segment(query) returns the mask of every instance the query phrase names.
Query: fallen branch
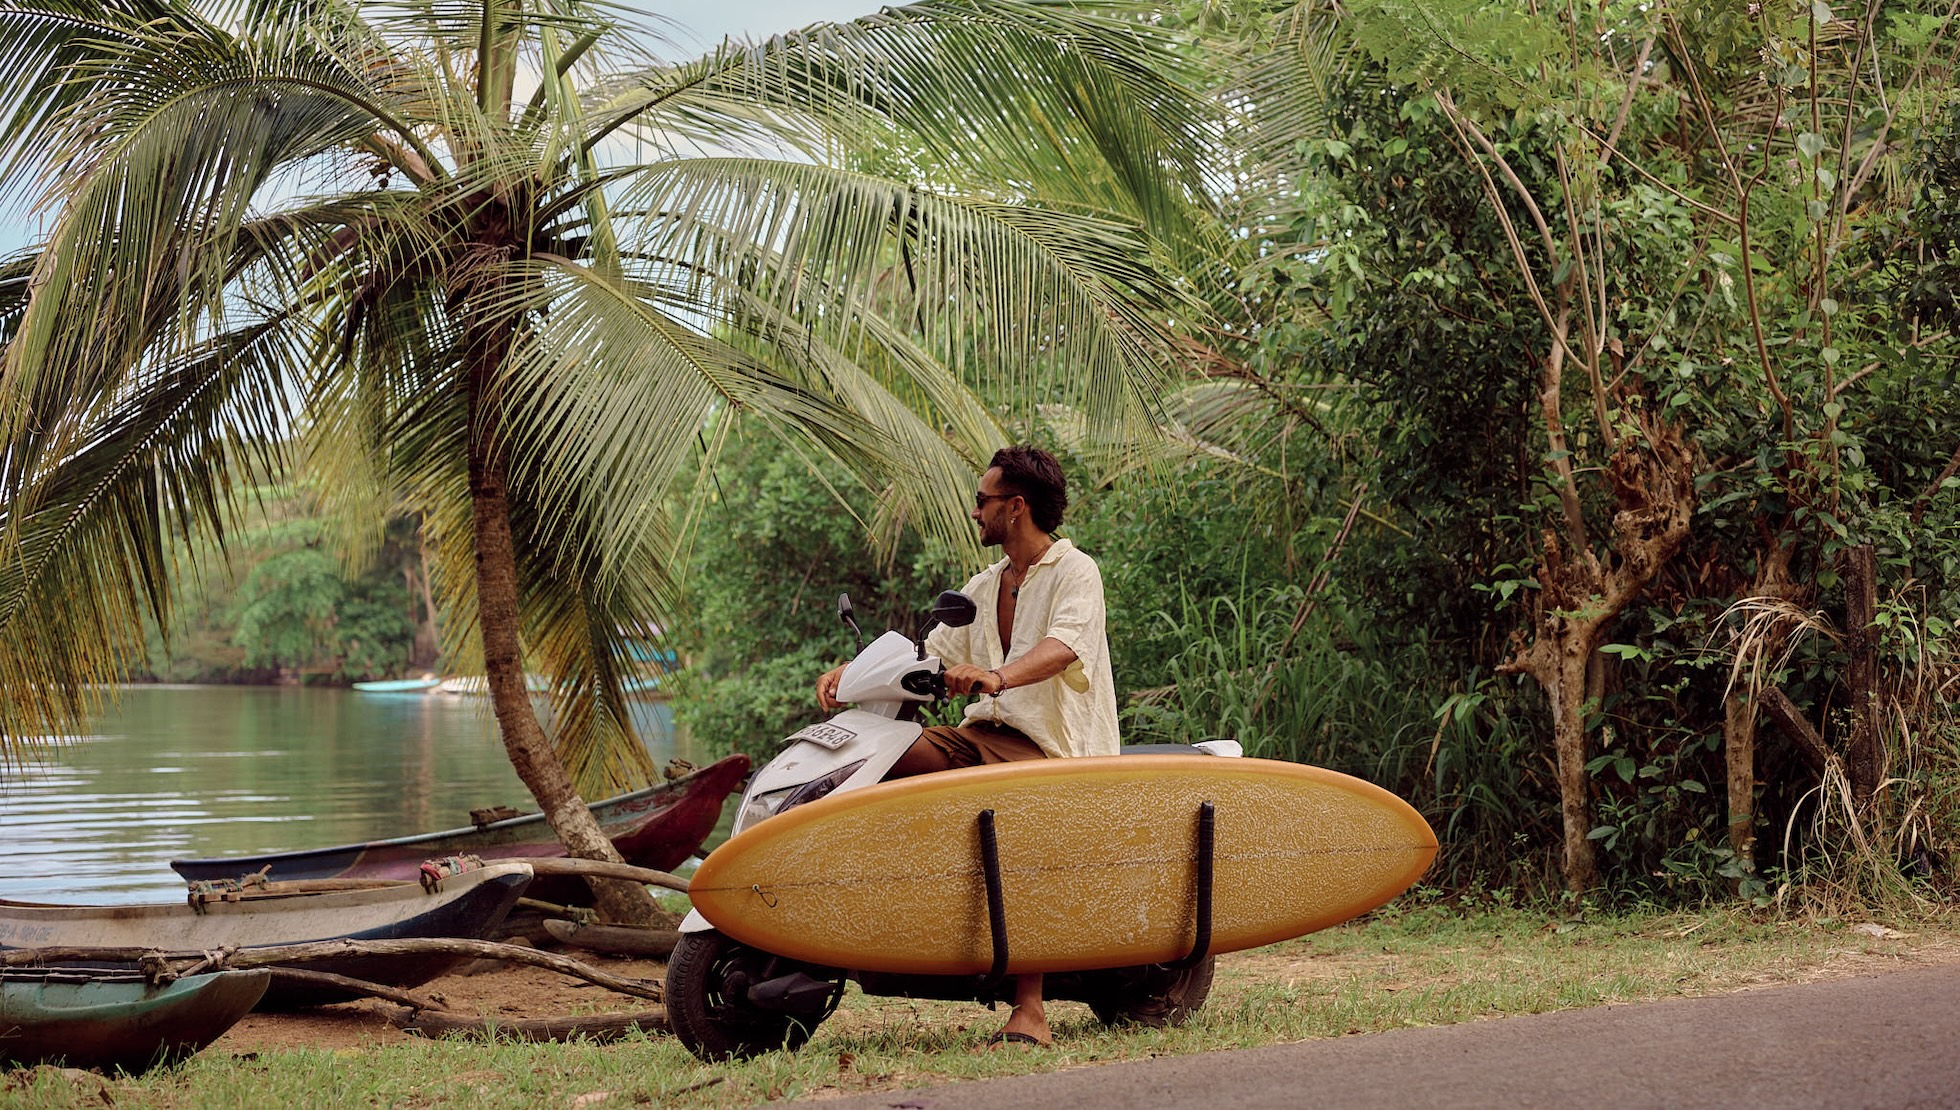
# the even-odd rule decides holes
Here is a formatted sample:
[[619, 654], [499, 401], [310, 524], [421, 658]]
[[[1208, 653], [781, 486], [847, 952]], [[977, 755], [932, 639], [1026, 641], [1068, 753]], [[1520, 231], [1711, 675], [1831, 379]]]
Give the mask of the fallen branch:
[[267, 967], [352, 956], [399, 956], [466, 955], [543, 967], [624, 994], [660, 1002], [663, 998], [660, 983], [616, 976], [575, 959], [522, 946], [463, 939], [400, 939], [363, 941], [339, 940], [238, 949], [226, 948], [205, 952], [178, 952], [126, 947], [49, 947], [14, 949], [0, 953], [0, 966], [44, 965], [79, 961], [154, 966], [161, 963], [173, 976], [185, 973], [175, 965], [202, 970]]
[[[269, 970], [275, 981], [312, 987], [329, 988], [345, 992], [349, 995], [374, 997], [406, 1007], [413, 1011], [438, 1011], [442, 1008], [434, 999], [397, 988], [343, 975], [275, 966]], [[182, 973], [195, 974], [196, 970]]]
[[[527, 863], [536, 876], [555, 875], [617, 879], [659, 886], [685, 893], [688, 880], [666, 872], [620, 863], [590, 860], [574, 857], [509, 857], [489, 859], [489, 863]], [[222, 892], [221, 900], [237, 901], [296, 894], [368, 890], [417, 885], [417, 880], [339, 878], [264, 881], [262, 874], [243, 878], [250, 883], [239, 890]]]
[[543, 923], [544, 930], [560, 943], [609, 955], [659, 959], [667, 959], [677, 944], [680, 935], [677, 930], [671, 929], [580, 922], [573, 920], [546, 919]]
[[244, 901], [273, 897], [301, 894], [345, 892], [419, 886], [416, 880], [364, 879], [301, 879], [269, 881], [212, 896], [211, 900]]
[[341, 990], [352, 996], [374, 997], [405, 1007], [407, 1012], [391, 1018], [392, 1023], [406, 1032], [425, 1037], [470, 1036], [488, 1039], [503, 1037], [532, 1042], [569, 1040], [577, 1037], [603, 1044], [618, 1040], [636, 1030], [667, 1033], [670, 1029], [665, 1011], [559, 1017], [542, 1019], [506, 1020], [445, 1010], [435, 999], [375, 983], [336, 974], [275, 967], [269, 970], [275, 979], [295, 984]]
[[1813, 770], [1821, 775], [1834, 757], [1814, 727], [1802, 716], [1800, 711], [1781, 690], [1771, 687], [1758, 693], [1758, 702], [1785, 734], [1793, 740], [1799, 753]]
[[549, 857], [508, 861], [529, 863], [535, 875], [567, 875], [625, 880], [660, 886], [685, 893], [688, 888], [687, 880], [669, 873], [625, 864], [591, 860], [573, 857]]

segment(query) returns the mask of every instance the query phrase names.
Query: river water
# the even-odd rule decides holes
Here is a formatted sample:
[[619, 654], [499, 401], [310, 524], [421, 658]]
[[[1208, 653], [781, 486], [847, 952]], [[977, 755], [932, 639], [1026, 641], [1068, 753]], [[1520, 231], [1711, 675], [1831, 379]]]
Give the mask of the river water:
[[[185, 884], [167, 865], [174, 858], [236, 855], [317, 847], [469, 825], [470, 809], [502, 804], [529, 811], [536, 807], [505, 759], [485, 698], [444, 694], [368, 694], [349, 690], [290, 687], [138, 687], [116, 690], [114, 704], [90, 723], [84, 734], [46, 742], [0, 773], [0, 899], [93, 904], [181, 900]], [[676, 755], [693, 758], [676, 739], [666, 704], [636, 701], [636, 724], [658, 766]]]

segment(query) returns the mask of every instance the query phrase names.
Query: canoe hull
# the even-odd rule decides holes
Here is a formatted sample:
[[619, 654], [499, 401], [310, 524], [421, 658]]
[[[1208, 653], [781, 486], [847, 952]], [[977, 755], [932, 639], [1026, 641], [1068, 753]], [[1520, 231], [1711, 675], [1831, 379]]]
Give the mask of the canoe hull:
[[[248, 896], [236, 901], [208, 900], [195, 908], [188, 903], [105, 906], [65, 906], [0, 901], [0, 950], [46, 947], [121, 948], [195, 952], [227, 947], [252, 948], [343, 939], [366, 940], [430, 938], [487, 939], [497, 930], [533, 878], [528, 865], [507, 862], [447, 877], [436, 892], [426, 892], [417, 884], [377, 884], [375, 888], [353, 891]], [[327, 972], [398, 987], [412, 987], [439, 976], [470, 957], [398, 957], [350, 956], [291, 964], [295, 969]], [[353, 996], [329, 989], [274, 982], [258, 1005], [262, 1009], [285, 1009], [344, 1000]]]
[[364, 693], [425, 693], [440, 687], [440, 679], [421, 679], [380, 680], [356, 682], [351, 685], [354, 690]]
[[268, 969], [236, 970], [187, 977], [154, 987], [133, 972], [80, 969], [12, 969], [0, 970], [0, 1062], [19, 1068], [47, 1063], [137, 1072], [189, 1056], [223, 1035], [264, 996], [271, 978]]
[[[470, 853], [488, 861], [562, 857], [567, 853], [540, 814], [531, 814], [482, 825], [378, 841], [285, 853], [172, 861], [170, 867], [188, 880], [234, 879], [266, 869], [270, 881], [338, 878], [415, 880], [424, 859]], [[695, 852], [717, 824], [725, 800], [750, 770], [748, 757], [735, 754], [676, 780], [592, 804], [594, 815], [626, 863], [669, 872]], [[563, 900], [576, 897], [583, 885], [575, 881], [541, 883], [531, 891], [534, 897]]]

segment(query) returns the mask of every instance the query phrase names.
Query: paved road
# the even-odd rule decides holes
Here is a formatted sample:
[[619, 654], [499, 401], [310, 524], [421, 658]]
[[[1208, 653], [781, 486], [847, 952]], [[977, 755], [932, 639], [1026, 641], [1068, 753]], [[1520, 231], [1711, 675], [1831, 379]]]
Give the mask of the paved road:
[[1189, 1107], [1210, 1110], [1345, 1110], [1367, 1108], [1543, 1107], [1582, 1110], [1735, 1107], [1751, 1110], [1949, 1110], [1960, 1106], [1960, 967], [1939, 967], [1825, 983], [1763, 989], [1712, 997], [1614, 1006], [1115, 1065], [802, 1104], [829, 1110], [1128, 1110], [1139, 1107]]

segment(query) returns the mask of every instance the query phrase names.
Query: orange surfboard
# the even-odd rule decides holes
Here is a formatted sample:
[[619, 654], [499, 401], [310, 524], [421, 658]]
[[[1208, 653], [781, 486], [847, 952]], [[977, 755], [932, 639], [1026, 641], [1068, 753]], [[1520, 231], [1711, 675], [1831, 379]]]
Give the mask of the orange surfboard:
[[1309, 933], [1378, 907], [1416, 882], [1436, 854], [1437, 839], [1420, 815], [1402, 799], [1368, 782], [1324, 769], [1276, 761], [1194, 755], [1142, 755], [1019, 762], [943, 772], [836, 794], [767, 819], [730, 839], [704, 861], [688, 884], [693, 905], [716, 927], [739, 941], [794, 959], [854, 970], [976, 975], [992, 968], [994, 948], [980, 834], [981, 811], [993, 811], [1009, 972], [1078, 970], [1170, 961], [1190, 953], [1196, 938], [1200, 807], [1210, 802], [1213, 814], [1211, 953], [1249, 948]]

